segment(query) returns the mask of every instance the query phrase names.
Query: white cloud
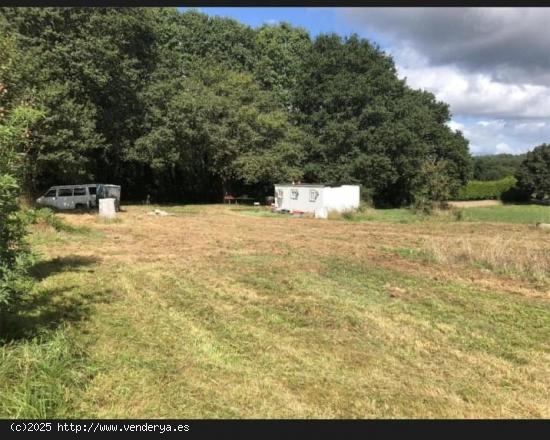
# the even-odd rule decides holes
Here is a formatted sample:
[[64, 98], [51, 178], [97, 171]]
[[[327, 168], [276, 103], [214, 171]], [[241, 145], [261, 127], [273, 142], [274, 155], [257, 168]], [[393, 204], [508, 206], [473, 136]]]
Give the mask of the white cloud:
[[426, 59], [409, 47], [399, 47], [389, 50], [396, 62], [398, 73], [401, 77], [406, 77], [408, 83], [411, 87], [425, 89], [434, 93], [438, 99], [450, 104], [452, 112], [456, 114], [462, 114], [497, 117], [550, 118], [550, 85], [535, 85], [527, 83], [511, 83], [501, 82], [484, 73], [465, 71], [452, 64], [441, 66], [431, 66]]
[[452, 119], [447, 125], [454, 130], [460, 130], [463, 134], [470, 142], [470, 151], [474, 154], [523, 153], [542, 143], [547, 142], [550, 138], [550, 124], [543, 121], [526, 121], [522, 119], [509, 119], [505, 120], [501, 119], [479, 120], [475, 118], [469, 118], [469, 119], [457, 121]]
[[550, 8], [371, 8], [357, 9], [340, 9], [341, 17], [363, 35], [375, 36], [375, 42], [379, 37], [394, 59], [399, 77], [405, 77], [411, 87], [429, 90], [440, 100], [449, 104], [453, 119], [448, 125], [455, 130], [460, 130], [470, 142], [470, 148], [473, 154], [487, 154], [505, 152], [524, 152], [541, 143], [550, 141], [550, 124], [544, 120], [550, 118], [550, 33], [545, 31], [550, 21]]
[[[340, 10], [341, 17], [350, 24], [362, 27], [365, 32], [375, 33], [394, 44], [404, 41], [408, 42], [430, 59], [431, 65], [443, 65], [455, 63], [470, 70], [484, 71], [489, 74], [516, 81], [518, 76], [522, 82], [528, 75], [532, 81], [540, 74], [547, 77], [550, 66], [548, 51], [550, 44], [550, 33], [546, 32], [550, 17], [550, 8], [527, 8], [523, 7], [505, 8], [476, 7], [472, 8], [453, 8], [418, 8], [357, 8]], [[500, 68], [495, 72], [495, 66]]]
[[503, 153], [511, 153], [513, 152], [509, 145], [505, 143], [498, 143], [496, 146], [496, 152], [500, 154]]

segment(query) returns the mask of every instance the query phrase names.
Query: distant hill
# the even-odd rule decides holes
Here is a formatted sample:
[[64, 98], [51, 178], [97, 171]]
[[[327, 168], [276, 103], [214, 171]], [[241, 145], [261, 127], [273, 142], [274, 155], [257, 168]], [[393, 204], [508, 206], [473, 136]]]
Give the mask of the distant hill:
[[526, 158], [525, 154], [514, 155], [510, 154], [499, 154], [495, 155], [473, 156], [474, 170], [473, 180], [488, 181], [499, 180], [505, 177], [514, 175], [521, 163]]

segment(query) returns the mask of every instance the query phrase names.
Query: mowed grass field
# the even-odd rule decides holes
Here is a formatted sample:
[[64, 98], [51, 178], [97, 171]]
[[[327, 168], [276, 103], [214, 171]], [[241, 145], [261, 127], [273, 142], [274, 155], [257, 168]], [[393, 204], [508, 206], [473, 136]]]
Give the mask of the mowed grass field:
[[196, 418], [550, 418], [550, 231], [535, 228], [532, 223], [550, 215], [550, 207], [534, 207], [535, 214], [516, 213], [500, 207], [466, 209], [461, 222], [442, 216], [418, 217], [405, 210], [369, 211], [352, 220], [319, 220], [278, 215], [259, 209], [215, 205], [166, 207], [171, 217], [148, 216], [149, 207], [128, 205], [115, 222], [105, 222], [90, 214], [58, 214], [69, 227], [56, 230], [46, 225], [35, 226], [29, 240], [40, 258], [35, 267], [36, 289], [25, 297], [17, 316], [4, 323], [4, 343], [0, 348], [0, 417]]

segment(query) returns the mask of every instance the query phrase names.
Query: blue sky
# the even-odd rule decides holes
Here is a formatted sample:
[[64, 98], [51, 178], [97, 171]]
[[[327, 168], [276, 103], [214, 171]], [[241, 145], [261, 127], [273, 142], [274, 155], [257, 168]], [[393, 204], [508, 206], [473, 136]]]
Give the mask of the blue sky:
[[527, 151], [544, 142], [550, 142], [550, 58], [548, 50], [550, 46], [550, 33], [545, 31], [550, 20], [550, 8], [361, 8], [253, 7], [206, 7], [197, 9], [207, 14], [233, 18], [254, 27], [285, 21], [308, 30], [312, 36], [322, 33], [334, 32], [344, 36], [355, 33], [374, 42], [394, 57], [400, 78], [404, 76], [411, 87], [429, 90], [439, 99], [449, 104], [452, 115], [451, 128], [462, 131], [470, 142], [472, 154], [519, 153]]
[[[300, 26], [308, 30], [313, 37], [321, 33], [335, 32], [341, 35], [348, 35], [355, 32], [363, 37], [371, 39], [376, 38], [376, 42], [382, 47], [384, 41], [381, 37], [371, 33], [362, 25], [350, 23], [338, 13], [339, 8], [327, 7], [203, 7], [199, 8], [195, 8], [206, 14], [233, 18], [252, 27], [258, 27], [265, 23], [270, 24], [285, 21], [290, 23], [296, 26]], [[191, 8], [178, 8], [183, 11]]]

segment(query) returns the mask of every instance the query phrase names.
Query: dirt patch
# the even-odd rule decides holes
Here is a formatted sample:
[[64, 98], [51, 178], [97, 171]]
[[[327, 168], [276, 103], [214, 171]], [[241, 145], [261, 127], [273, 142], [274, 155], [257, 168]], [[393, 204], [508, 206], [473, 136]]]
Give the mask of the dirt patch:
[[481, 207], [500, 206], [503, 204], [500, 200], [476, 200], [474, 201], [451, 201], [447, 203], [452, 206], [459, 208]]

